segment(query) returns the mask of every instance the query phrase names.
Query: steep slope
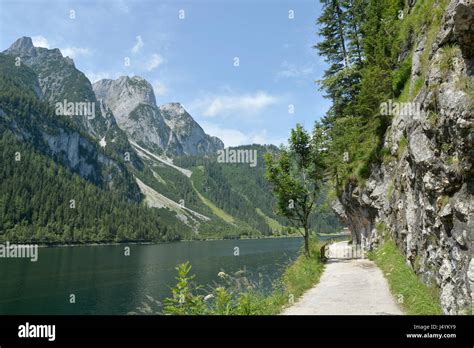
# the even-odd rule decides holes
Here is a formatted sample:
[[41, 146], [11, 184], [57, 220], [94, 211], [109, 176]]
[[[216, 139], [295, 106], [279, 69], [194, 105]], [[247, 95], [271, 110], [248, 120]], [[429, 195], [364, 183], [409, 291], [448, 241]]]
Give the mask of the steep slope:
[[[126, 168], [122, 162], [107, 155], [103, 150], [99, 149], [96, 142], [77, 128], [69, 117], [55, 115], [54, 110], [46, 103], [39, 100], [35, 91], [38, 81], [35, 73], [26, 66], [16, 66], [13, 58], [6, 55], [0, 54], [0, 83], [2, 87], [2, 92], [0, 102], [0, 127], [2, 134], [8, 130], [12, 132], [20, 139], [27, 142], [40, 151], [98, 186], [120, 192], [133, 201], [140, 201], [140, 194], [138, 188], [133, 182]], [[18, 82], [18, 76], [25, 77]]]
[[91, 137], [78, 130], [68, 117], [57, 116], [48, 104], [39, 100], [35, 92], [38, 82], [35, 73], [26, 66], [15, 66], [13, 57], [0, 54], [0, 241], [54, 243], [70, 243], [153, 240], [158, 241], [177, 240], [183, 235], [178, 233], [172, 215], [166, 210], [149, 210], [141, 205], [141, 197], [139, 189], [123, 162], [108, 156]]
[[182, 153], [186, 155], [193, 155], [214, 154], [219, 150], [224, 148], [224, 144], [219, 138], [207, 135], [199, 125], [184, 108], [180, 103], [170, 103], [159, 106], [160, 112], [171, 131], [169, 142], [173, 142], [174, 138], [180, 144]]
[[[391, 236], [406, 257], [406, 261], [425, 283], [439, 288], [441, 306], [445, 314], [460, 314], [471, 313], [474, 296], [474, 210], [473, 153], [474, 59], [474, 3], [462, 0], [452, 0], [446, 8], [442, 7], [443, 18], [438, 23], [436, 15], [442, 5], [438, 1], [433, 21], [421, 26], [419, 31], [408, 30], [404, 40], [407, 44], [400, 57], [411, 57], [406, 84], [397, 102], [407, 102], [416, 107], [407, 112], [396, 113], [384, 137], [381, 163], [372, 163], [369, 177], [363, 186], [354, 181], [347, 182], [339, 198], [342, 205], [336, 208], [353, 233], [354, 240], [367, 242], [373, 247], [382, 242], [387, 236]], [[408, 23], [416, 17], [427, 18], [420, 1], [410, 9], [411, 15], [405, 19]]]
[[[53, 106], [57, 103], [63, 103], [64, 99], [70, 102], [89, 102], [96, 103], [96, 99], [90, 83], [86, 76], [81, 72], [75, 68], [74, 62], [68, 57], [63, 57], [59, 49], [49, 49], [33, 46], [31, 38], [27, 37], [22, 37], [16, 41], [6, 50], [3, 53], [19, 59], [20, 64], [23, 64], [29, 67], [37, 74], [42, 93], [42, 98]], [[94, 118], [82, 115], [73, 117], [75, 123], [90, 134], [97, 138], [103, 137], [109, 128], [114, 124], [114, 120], [102, 114], [98, 107], [96, 109], [97, 114]]]
[[[238, 222], [243, 220], [252, 227], [266, 235], [272, 235], [287, 234], [291, 227], [286, 219], [277, 215], [274, 210], [275, 204], [274, 197], [269, 184], [265, 176], [265, 166], [264, 155], [269, 152], [273, 154], [278, 153], [279, 149], [272, 145], [260, 145], [253, 144], [233, 148], [233, 150], [248, 151], [256, 151], [256, 164], [253, 168], [247, 163], [221, 163], [217, 161], [217, 157], [204, 157], [192, 156], [175, 158], [174, 163], [179, 166], [193, 169], [192, 180], [197, 191], [206, 199], [212, 202], [213, 208], [218, 208], [216, 214], [230, 222], [230, 216]], [[327, 197], [327, 189], [322, 189], [319, 204], [320, 210], [311, 215], [311, 228], [318, 232], [338, 232], [342, 227], [335, 214], [323, 204]]]
[[93, 88], [98, 99], [102, 99], [112, 110], [121, 128], [126, 132], [130, 139], [142, 146], [155, 152], [171, 155], [188, 155], [211, 154], [222, 148], [223, 144], [219, 139], [207, 135], [179, 103], [172, 103], [157, 107], [152, 86], [143, 78], [135, 76], [131, 78], [126, 75], [115, 80], [104, 79], [94, 83]]
[[[98, 141], [102, 141], [108, 152], [123, 158], [126, 153], [130, 154], [130, 161], [136, 165], [140, 165], [137, 161], [137, 157], [129, 143], [125, 134], [118, 126], [112, 111], [102, 103], [98, 103], [90, 82], [84, 74], [76, 68], [72, 59], [63, 56], [59, 49], [49, 49], [33, 46], [31, 38], [23, 37], [16, 41], [3, 53], [15, 59], [14, 63], [31, 68], [37, 77], [40, 90], [36, 94], [55, 109], [56, 114], [60, 113], [69, 116], [78, 129], [90, 135]], [[59, 104], [66, 105], [73, 102], [77, 109], [72, 112], [58, 109]], [[90, 113], [84, 114], [78, 111], [77, 106], [85, 106]]]

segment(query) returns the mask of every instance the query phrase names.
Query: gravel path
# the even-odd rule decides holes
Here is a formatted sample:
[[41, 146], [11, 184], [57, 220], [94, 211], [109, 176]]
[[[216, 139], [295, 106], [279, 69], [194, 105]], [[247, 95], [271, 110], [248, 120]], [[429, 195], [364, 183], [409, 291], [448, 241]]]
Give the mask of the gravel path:
[[[381, 270], [372, 261], [365, 259], [346, 260], [342, 259], [330, 259], [327, 263], [319, 283], [314, 287], [306, 292], [295, 304], [284, 311], [282, 315], [399, 315], [403, 314], [396, 301], [391, 294], [386, 280]], [[346, 242], [341, 242], [330, 245], [337, 250], [340, 250]]]

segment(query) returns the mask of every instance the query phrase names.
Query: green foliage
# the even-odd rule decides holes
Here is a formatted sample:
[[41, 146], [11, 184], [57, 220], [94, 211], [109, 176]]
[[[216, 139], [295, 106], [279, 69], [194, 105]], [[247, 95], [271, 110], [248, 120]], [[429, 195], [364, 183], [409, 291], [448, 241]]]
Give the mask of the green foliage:
[[166, 298], [164, 302], [163, 314], [182, 315], [187, 315], [206, 314], [205, 310], [206, 308], [204, 301], [204, 296], [196, 293], [202, 287], [193, 285], [195, 275], [188, 275], [192, 267], [188, 261], [182, 264], [179, 264], [176, 268], [178, 274], [176, 278], [177, 282], [176, 286], [171, 289], [172, 293], [172, 298]]
[[152, 309], [162, 305], [162, 314], [173, 315], [272, 315], [279, 314], [285, 306], [290, 305], [308, 289], [315, 285], [319, 280], [324, 268], [320, 256], [320, 245], [314, 240], [310, 240], [311, 258], [300, 255], [297, 260], [286, 268], [279, 282], [275, 283], [274, 288], [269, 292], [262, 291], [260, 284], [249, 280], [241, 270], [232, 276], [221, 271], [218, 275], [220, 284], [207, 290], [201, 285], [197, 285], [194, 281], [194, 275], [190, 275], [191, 266], [188, 262], [178, 265], [176, 269], [178, 274], [176, 278], [177, 284], [171, 289], [172, 297], [165, 299], [163, 305], [149, 296], [143, 306], [137, 309], [140, 314], [160, 314], [159, 309]]
[[440, 58], [439, 65], [441, 72], [445, 75], [451, 70], [454, 68], [454, 64], [455, 60], [460, 54], [460, 50], [458, 46], [454, 45], [447, 45], [442, 48]]
[[288, 149], [282, 149], [280, 156], [276, 159], [269, 154], [265, 157], [267, 168], [267, 177], [275, 194], [277, 202], [277, 212], [288, 219], [297, 229], [301, 228], [304, 230], [305, 246], [305, 254], [309, 258], [309, 244], [310, 216], [316, 204], [317, 196], [326, 166], [324, 146], [326, 138], [322, 125], [316, 124], [312, 135], [308, 134], [301, 125], [297, 124], [296, 128], [292, 129]]
[[286, 298], [287, 300], [292, 294], [295, 300], [296, 299], [301, 296], [304, 292], [318, 282], [324, 270], [324, 265], [321, 260], [321, 256], [320, 252], [321, 244], [314, 240], [311, 240], [309, 244], [311, 257], [308, 259], [301, 256], [291, 265], [286, 269], [282, 277], [285, 291]]
[[435, 127], [437, 124], [439, 117], [440, 116], [436, 113], [432, 111], [431, 111], [428, 113], [427, 120], [430, 125], [430, 126]]
[[386, 197], [387, 201], [390, 201], [391, 197], [393, 193], [394, 187], [394, 182], [392, 181], [390, 181], [387, 188]]
[[[10, 131], [4, 131], [0, 139], [0, 241], [50, 243], [76, 243], [138, 241], [164, 241], [179, 240], [180, 234], [170, 226], [164, 226], [163, 220], [169, 219], [171, 213], [166, 210], [148, 209], [138, 203], [131, 202], [125, 197], [115, 192], [98, 187], [34, 149], [31, 145], [21, 142]], [[15, 157], [18, 152], [22, 159], [16, 162]], [[70, 199], [75, 200], [75, 205], [72, 209]]]
[[400, 138], [398, 146], [396, 155], [398, 159], [403, 153], [407, 147], [408, 145], [408, 141], [405, 136], [402, 135]]
[[392, 86], [393, 92], [395, 97], [399, 97], [401, 94], [406, 84], [409, 80], [411, 75], [411, 71], [412, 65], [411, 57], [408, 57], [401, 63], [399, 69], [395, 70], [392, 75]]
[[386, 165], [391, 162], [396, 160], [397, 158], [391, 154], [391, 152], [390, 148], [386, 147], [383, 147], [380, 152], [380, 155], [384, 164]]
[[[330, 155], [329, 171], [338, 195], [349, 182], [362, 185], [370, 174], [372, 164], [381, 161], [387, 163], [395, 159], [382, 146], [387, 127], [391, 121], [389, 117], [379, 115], [380, 103], [396, 98], [400, 101], [408, 101], [416, 95], [424, 85], [429, 55], [436, 34], [439, 30], [442, 16], [448, 0], [433, 0], [417, 1], [414, 7], [409, 11], [407, 5], [397, 0], [370, 0], [358, 2], [357, 1], [322, 1], [325, 7], [330, 8], [318, 20], [324, 43], [315, 46], [331, 65], [320, 83], [333, 105], [323, 121], [326, 126], [329, 137], [328, 151]], [[410, 80], [413, 47], [425, 27], [427, 37], [421, 59], [422, 74], [412, 84]], [[344, 22], [339, 21], [338, 17], [345, 18], [358, 9], [361, 4], [364, 9], [359, 22], [360, 34], [358, 38], [348, 33], [353, 29]], [[359, 46], [363, 59], [361, 64], [353, 59], [346, 60], [341, 54], [344, 40], [345, 46]], [[342, 76], [343, 71], [351, 71], [351, 76], [358, 76], [358, 79], [337, 85], [336, 72]], [[337, 6], [341, 12], [338, 16], [330, 15]], [[402, 9], [403, 18], [399, 20], [399, 13]], [[337, 36], [338, 30], [346, 34]], [[347, 161], [343, 160], [346, 154], [350, 157]]]
[[424, 85], [425, 81], [423, 77], [417, 77], [414, 82], [413, 86], [413, 90], [411, 92], [411, 98], [412, 98], [416, 97]]
[[407, 265], [403, 256], [393, 241], [386, 241], [378, 250], [369, 253], [369, 258], [373, 260], [382, 270], [389, 283], [391, 291], [399, 301], [405, 312], [410, 315], [437, 315], [442, 314], [438, 293], [435, 288], [425, 285]]
[[438, 210], [439, 211], [443, 209], [449, 202], [450, 201], [450, 197], [447, 195], [443, 195], [438, 198], [436, 203]]

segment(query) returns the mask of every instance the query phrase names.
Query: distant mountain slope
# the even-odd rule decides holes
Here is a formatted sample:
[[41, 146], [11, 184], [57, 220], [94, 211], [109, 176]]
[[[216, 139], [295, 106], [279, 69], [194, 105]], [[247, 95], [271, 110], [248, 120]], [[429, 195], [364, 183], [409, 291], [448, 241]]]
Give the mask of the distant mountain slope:
[[[274, 210], [274, 197], [269, 184], [265, 176], [265, 163], [263, 157], [265, 153], [278, 154], [279, 150], [275, 145], [258, 145], [254, 144], [232, 148], [236, 150], [257, 151], [257, 163], [254, 168], [245, 163], [219, 163], [216, 157], [207, 157], [189, 156], [175, 158], [173, 163], [181, 167], [193, 169], [193, 179], [196, 189], [216, 206], [227, 214], [233, 217], [238, 221], [245, 221], [265, 235], [287, 233], [291, 227], [286, 219], [277, 215]], [[323, 188], [320, 195], [319, 204], [320, 209], [311, 216], [311, 228], [320, 233], [334, 232], [340, 230], [342, 226], [337, 217], [325, 203], [328, 193], [327, 189]]]
[[182, 154], [187, 155], [198, 155], [207, 154], [214, 155], [219, 150], [224, 148], [224, 144], [219, 138], [206, 134], [199, 124], [196, 122], [180, 103], [170, 103], [159, 106], [160, 112], [171, 131], [170, 140], [173, 136], [181, 146]]
[[[13, 59], [0, 54], [0, 241], [52, 243], [70, 243], [153, 240], [158, 241], [178, 240], [182, 236], [175, 227], [174, 218], [168, 210], [150, 210], [140, 204], [141, 199], [139, 190], [127, 168], [123, 163], [107, 156], [95, 142], [75, 128], [68, 118], [57, 117], [47, 103], [40, 101], [34, 91], [34, 75], [25, 67], [15, 67], [11, 65]], [[18, 82], [13, 79], [12, 69], [18, 69], [18, 75], [29, 77]]]
[[[0, 131], [3, 135], [8, 129], [19, 139], [29, 143], [36, 149], [100, 187], [120, 192], [130, 200], [138, 202], [140, 198], [139, 190], [121, 159], [110, 156], [89, 136], [78, 129], [69, 117], [55, 115], [53, 109], [46, 103], [38, 99], [38, 95], [34, 91], [37, 81], [36, 75], [26, 66], [15, 66], [13, 58], [0, 53], [0, 84], [1, 88], [0, 101]], [[18, 76], [26, 77], [18, 82]]]
[[126, 75], [115, 80], [104, 79], [94, 83], [93, 87], [97, 98], [101, 99], [111, 108], [117, 119], [119, 125], [127, 134], [129, 138], [144, 147], [159, 153], [165, 153], [169, 155], [189, 155], [212, 154], [223, 147], [223, 143], [218, 138], [207, 135], [183, 107], [180, 103], [167, 104], [157, 107], [152, 85], [142, 78], [135, 76], [131, 78]]
[[[74, 243], [89, 241], [157, 240], [161, 241], [183, 239], [259, 237], [288, 232], [287, 222], [273, 212], [273, 195], [265, 178], [263, 153], [279, 151], [275, 146], [250, 145], [238, 149], [258, 151], [257, 165], [218, 163], [217, 158], [224, 145], [220, 139], [207, 135], [180, 103], [169, 103], [157, 107], [152, 86], [141, 77], [122, 77], [116, 80], [101, 80], [92, 86], [83, 73], [76, 69], [72, 60], [63, 56], [59, 50], [34, 47], [30, 38], [23, 37], [0, 55], [0, 122], [2, 178], [0, 202], [0, 239]], [[95, 106], [95, 117], [57, 113], [57, 104], [67, 101], [76, 104], [89, 103]], [[76, 208], [69, 208], [69, 200], [75, 200]], [[18, 154], [25, 163], [12, 160]]]
[[21, 37], [2, 53], [15, 59], [15, 63], [29, 67], [36, 74], [40, 90], [36, 93], [40, 99], [54, 107], [59, 103], [94, 103], [94, 116], [76, 115], [70, 116], [72, 122], [82, 131], [90, 135], [95, 139], [104, 141], [109, 151], [123, 157], [124, 153], [131, 153], [131, 161], [137, 160], [124, 132], [118, 126], [111, 110], [103, 103], [98, 103], [90, 82], [86, 76], [76, 68], [72, 59], [63, 56], [59, 49], [50, 49], [39, 47], [34, 47], [30, 37]]

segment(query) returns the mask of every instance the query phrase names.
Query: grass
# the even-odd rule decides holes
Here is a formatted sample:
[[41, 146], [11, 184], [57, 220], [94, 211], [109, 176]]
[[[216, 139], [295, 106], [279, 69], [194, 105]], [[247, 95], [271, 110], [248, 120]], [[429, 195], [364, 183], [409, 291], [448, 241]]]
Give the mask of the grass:
[[[162, 314], [185, 315], [275, 315], [280, 313], [286, 306], [290, 305], [308, 289], [314, 286], [319, 280], [324, 270], [324, 266], [320, 257], [320, 244], [315, 240], [310, 240], [310, 246], [311, 258], [306, 258], [301, 250], [300, 256], [286, 268], [280, 280], [274, 285], [274, 289], [269, 293], [263, 293], [259, 288], [258, 283], [254, 284], [245, 277], [239, 277], [235, 275], [229, 275], [222, 272], [215, 278], [220, 278], [220, 283], [225, 283], [210, 288], [194, 284], [195, 276], [191, 274], [191, 265], [187, 262], [176, 267], [178, 273], [176, 286], [171, 288], [173, 296], [164, 300], [164, 306], [150, 296], [147, 296], [141, 307], [137, 307], [137, 312], [132, 312], [128, 314]], [[162, 311], [154, 311], [156, 307], [162, 307]]]
[[212, 213], [220, 218], [226, 222], [230, 223], [234, 223], [234, 218], [223, 210], [218, 207], [203, 195], [200, 192], [196, 187], [201, 187], [202, 183], [202, 178], [203, 170], [202, 166], [194, 168], [191, 178], [191, 183], [193, 188], [202, 202], [211, 209]]
[[441, 72], [445, 75], [451, 70], [454, 68], [454, 62], [456, 58], [456, 57], [460, 55], [460, 48], [454, 45], [449, 45], [447, 46], [442, 48], [442, 51], [440, 56], [440, 60], [439, 64]]
[[396, 154], [396, 157], [399, 158], [403, 153], [407, 147], [408, 145], [408, 141], [405, 136], [401, 136], [398, 146]]
[[417, 78], [416, 78], [413, 86], [413, 90], [411, 93], [411, 100], [416, 97], [422, 88], [424, 84], [425, 81], [423, 77], [419, 77]]
[[471, 77], [464, 75], [465, 76], [460, 76], [456, 82], [456, 88], [462, 91], [467, 94], [469, 101], [469, 106], [474, 109], [474, 85], [473, 81], [474, 81]]
[[278, 222], [278, 221], [264, 214], [260, 208], [256, 208], [256, 213], [263, 217], [270, 228], [274, 231], [279, 232], [277, 231], [282, 231], [287, 228], [283, 226]]
[[383, 272], [389, 284], [392, 293], [399, 301], [405, 313], [411, 315], [440, 315], [442, 312], [437, 291], [435, 288], [429, 287], [423, 283], [421, 281], [411, 268], [406, 264], [405, 258], [392, 240], [386, 242], [377, 250], [369, 253], [369, 258], [374, 261]]
[[[395, 72], [393, 82], [396, 97], [400, 92], [398, 100], [402, 102], [411, 100], [416, 96], [423, 86], [427, 72], [430, 59], [429, 55], [436, 36], [439, 31], [444, 11], [450, 1], [447, 0], [427, 0], [423, 1], [417, 1], [410, 15], [406, 16], [401, 22], [398, 36], [396, 40], [397, 53], [401, 50], [402, 46], [408, 41], [410, 37], [415, 38], [414, 43], [425, 27], [426, 29], [426, 40], [423, 51], [420, 58], [421, 64], [421, 76], [416, 79], [412, 91], [410, 91], [410, 79], [406, 80], [405, 86], [401, 89], [404, 80], [408, 70], [406, 64], [408, 59], [400, 65], [399, 71]], [[416, 47], [412, 47], [411, 57]]]
[[435, 127], [437, 124], [439, 117], [440, 116], [436, 113], [430, 110], [427, 119], [427, 120], [431, 127]]
[[387, 201], [390, 201], [390, 199], [394, 190], [394, 184], [393, 180], [391, 180], [388, 185], [387, 187], [386, 198]]
[[295, 299], [299, 297], [307, 290], [314, 286], [319, 280], [324, 270], [324, 265], [321, 261], [320, 249], [321, 245], [315, 241], [310, 241], [310, 248], [311, 256], [308, 260], [304, 255], [300, 255], [296, 261], [285, 270], [282, 278], [286, 293], [290, 296], [293, 295]]

